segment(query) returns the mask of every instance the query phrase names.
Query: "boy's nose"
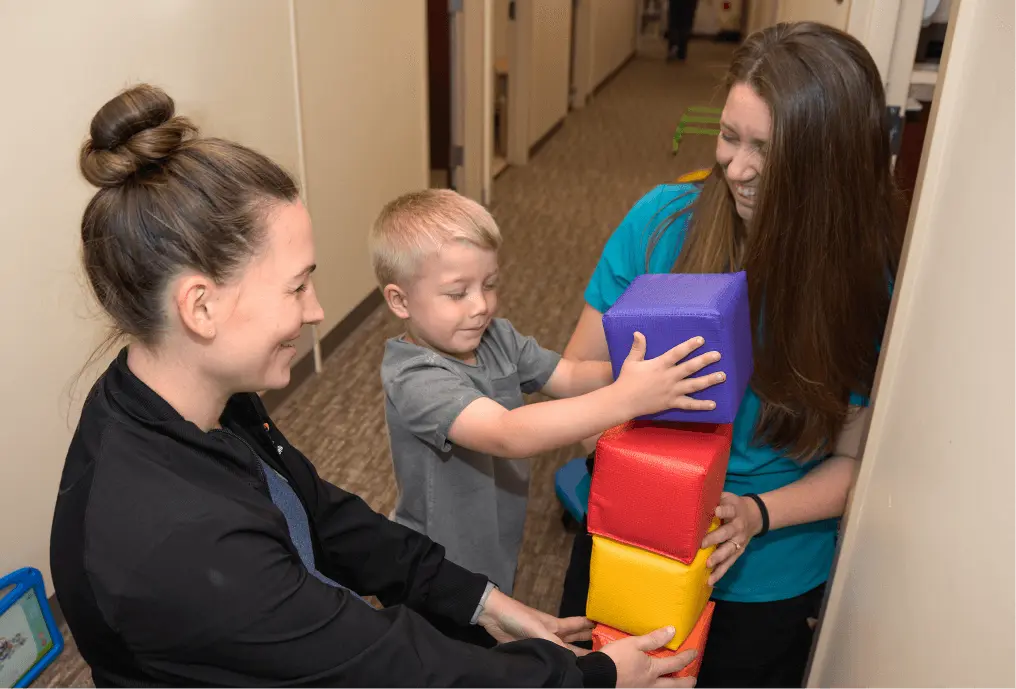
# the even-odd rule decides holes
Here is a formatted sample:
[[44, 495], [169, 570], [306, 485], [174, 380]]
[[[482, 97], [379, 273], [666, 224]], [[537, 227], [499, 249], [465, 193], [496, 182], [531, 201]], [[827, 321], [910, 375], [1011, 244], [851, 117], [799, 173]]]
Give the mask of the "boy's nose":
[[472, 316], [484, 316], [489, 314], [491, 310], [493, 300], [491, 295], [485, 292], [480, 292], [482, 293], [475, 294], [470, 301]]

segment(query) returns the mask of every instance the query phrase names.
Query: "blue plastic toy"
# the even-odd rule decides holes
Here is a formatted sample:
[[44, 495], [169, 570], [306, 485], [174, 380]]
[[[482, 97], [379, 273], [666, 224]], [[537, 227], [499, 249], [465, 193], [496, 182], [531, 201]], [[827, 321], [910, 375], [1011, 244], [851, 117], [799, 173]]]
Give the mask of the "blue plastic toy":
[[555, 491], [567, 514], [580, 525], [585, 517], [589, 495], [591, 478], [587, 470], [585, 456], [571, 460], [557, 470], [555, 474]]
[[0, 579], [0, 687], [28, 687], [39, 675], [63, 650], [64, 639], [54, 619], [46, 597], [43, 579], [39, 570], [32, 568], [22, 568]]

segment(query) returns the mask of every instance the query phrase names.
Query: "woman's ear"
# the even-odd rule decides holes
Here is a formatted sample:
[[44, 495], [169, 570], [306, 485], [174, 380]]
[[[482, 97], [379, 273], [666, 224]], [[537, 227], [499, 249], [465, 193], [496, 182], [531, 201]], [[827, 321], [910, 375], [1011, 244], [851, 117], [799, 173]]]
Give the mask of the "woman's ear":
[[399, 318], [406, 321], [410, 316], [407, 292], [395, 284], [388, 284], [381, 290], [389, 310]]
[[202, 340], [212, 340], [216, 334], [216, 324], [214, 318], [214, 293], [216, 286], [213, 281], [202, 275], [195, 275], [183, 276], [177, 283], [174, 302], [176, 306], [180, 320], [185, 330], [192, 336]]

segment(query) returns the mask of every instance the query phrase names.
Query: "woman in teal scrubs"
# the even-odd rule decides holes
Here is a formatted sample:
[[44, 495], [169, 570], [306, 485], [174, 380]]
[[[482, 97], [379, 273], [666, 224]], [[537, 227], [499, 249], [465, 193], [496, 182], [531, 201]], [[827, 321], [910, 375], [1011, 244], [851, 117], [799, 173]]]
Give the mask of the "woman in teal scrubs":
[[[719, 546], [710, 560], [716, 607], [698, 686], [800, 686], [825, 585], [832, 564], [838, 526], [856, 470], [859, 445], [868, 414], [867, 406], [901, 249], [906, 220], [890, 168], [889, 124], [881, 79], [872, 58], [859, 42], [834, 28], [812, 23], [780, 24], [751, 35], [736, 52], [726, 78], [727, 93], [712, 172], [701, 185], [666, 184], [653, 189], [634, 206], [607, 243], [585, 293], [586, 304], [564, 356], [579, 359], [608, 359], [601, 317], [636, 276], [647, 273], [747, 271], [755, 335], [755, 373], [736, 418], [724, 494], [715, 514], [725, 522], [702, 544]], [[587, 538], [578, 538], [564, 601], [584, 601], [580, 571], [588, 571]]]

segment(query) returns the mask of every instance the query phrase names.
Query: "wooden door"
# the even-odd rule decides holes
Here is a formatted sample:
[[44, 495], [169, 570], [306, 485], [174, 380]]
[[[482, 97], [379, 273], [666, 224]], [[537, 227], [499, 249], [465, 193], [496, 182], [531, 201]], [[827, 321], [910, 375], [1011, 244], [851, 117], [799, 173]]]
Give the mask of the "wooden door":
[[450, 170], [451, 133], [451, 60], [450, 23], [448, 9], [448, 0], [427, 0], [428, 76], [430, 147], [430, 170]]

